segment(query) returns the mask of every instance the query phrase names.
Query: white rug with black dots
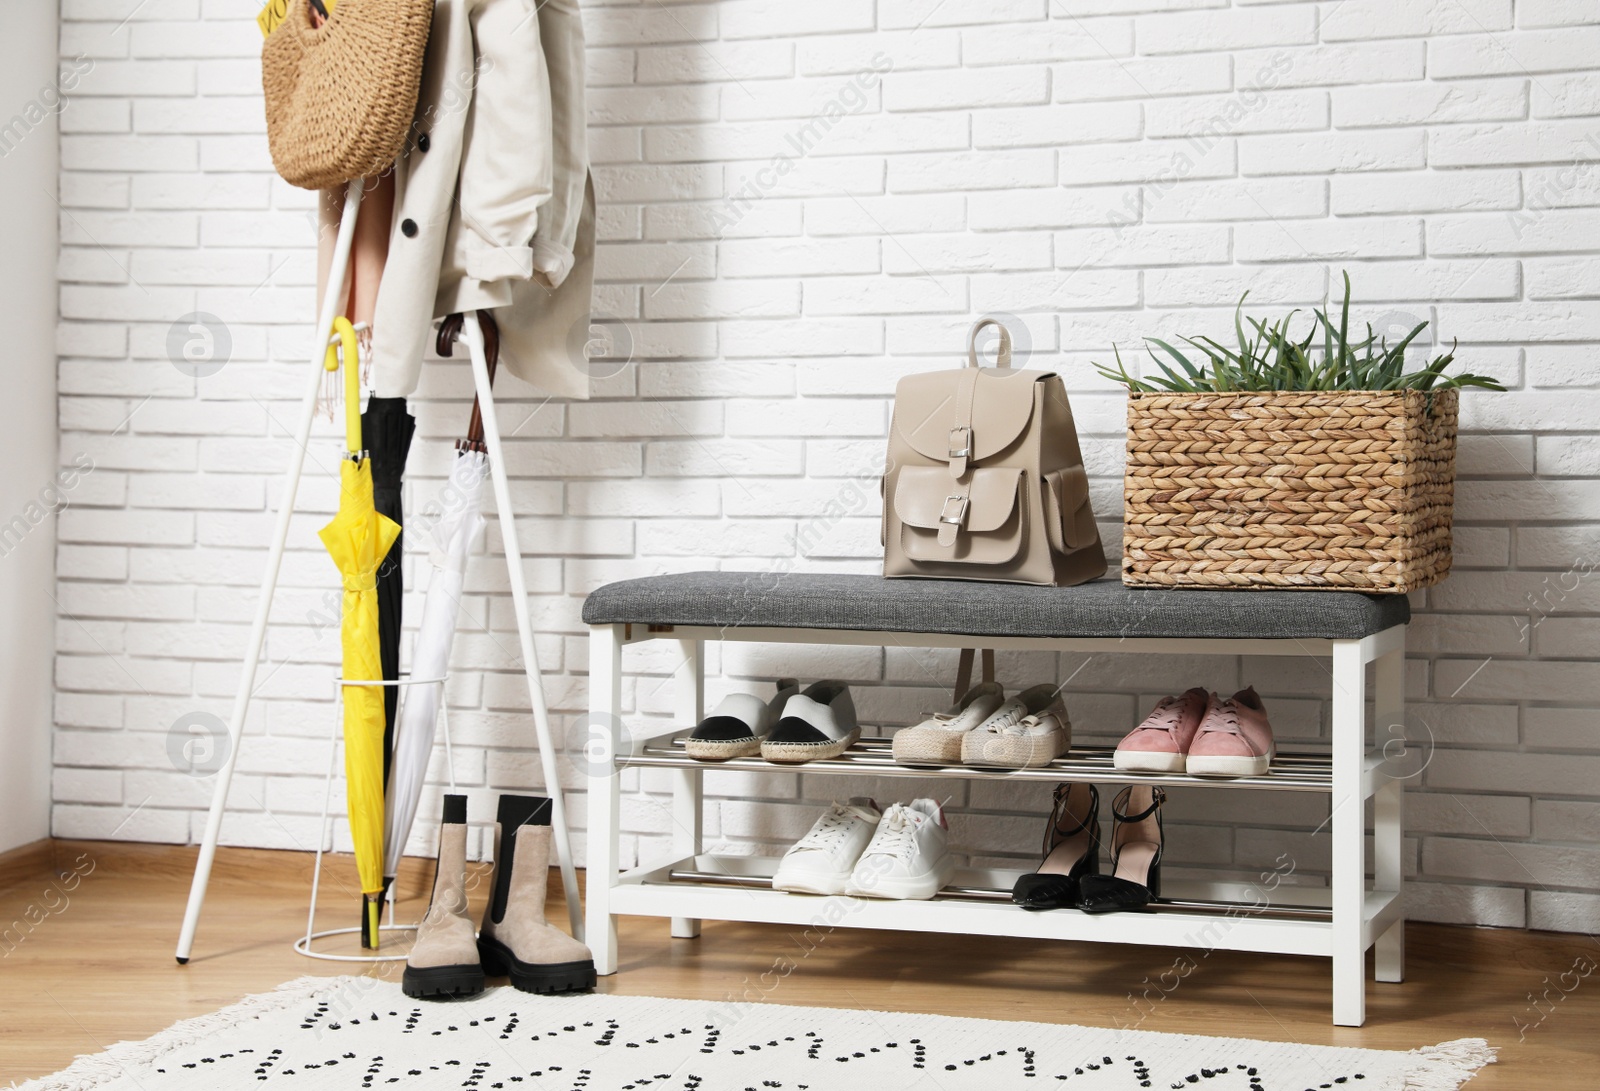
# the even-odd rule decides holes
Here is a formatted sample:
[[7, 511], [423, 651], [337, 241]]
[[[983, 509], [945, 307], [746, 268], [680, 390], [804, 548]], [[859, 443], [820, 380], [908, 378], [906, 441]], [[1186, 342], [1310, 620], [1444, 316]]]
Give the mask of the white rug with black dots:
[[499, 986], [469, 1000], [445, 1003], [410, 1001], [395, 983], [364, 977], [300, 979], [213, 1014], [184, 1021], [153, 1037], [82, 1058], [61, 1073], [23, 1085], [26, 1091], [282, 1088], [297, 1089], [520, 1089], [538, 1091], [990, 1091], [1023, 1087], [1063, 1087], [1072, 1091], [1128, 1091], [1143, 1088], [1207, 1091], [1455, 1091], [1495, 1055], [1482, 1039], [1466, 1039], [1406, 1052], [859, 1010], [596, 995], [540, 997]]

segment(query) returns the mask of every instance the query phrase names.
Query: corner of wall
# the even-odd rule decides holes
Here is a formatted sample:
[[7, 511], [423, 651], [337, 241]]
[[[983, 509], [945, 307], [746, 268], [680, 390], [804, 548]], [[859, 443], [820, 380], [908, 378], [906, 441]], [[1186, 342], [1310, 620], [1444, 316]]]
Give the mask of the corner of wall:
[[56, 331], [57, 320], [59, 113], [64, 107], [57, 74], [59, 11], [55, 3], [0, 5], [0, 208], [6, 209], [8, 245], [0, 269], [0, 327], [7, 331], [9, 365], [0, 437], [0, 609], [0, 751], [0, 852], [50, 835], [56, 549], [58, 433]]

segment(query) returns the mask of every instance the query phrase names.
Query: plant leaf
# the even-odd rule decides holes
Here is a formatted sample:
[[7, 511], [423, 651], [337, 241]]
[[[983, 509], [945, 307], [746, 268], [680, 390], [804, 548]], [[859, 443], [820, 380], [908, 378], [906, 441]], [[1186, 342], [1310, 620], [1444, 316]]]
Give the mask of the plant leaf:
[[1203, 375], [1189, 360], [1184, 354], [1163, 340], [1152, 337], [1146, 337], [1147, 341], [1161, 348], [1182, 366], [1192, 380], [1199, 382], [1203, 380]]

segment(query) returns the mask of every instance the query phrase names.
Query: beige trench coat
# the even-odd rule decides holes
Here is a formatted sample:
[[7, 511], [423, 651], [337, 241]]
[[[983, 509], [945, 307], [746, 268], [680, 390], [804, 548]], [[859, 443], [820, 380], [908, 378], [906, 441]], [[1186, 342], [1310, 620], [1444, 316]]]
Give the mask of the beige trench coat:
[[[593, 287], [594, 201], [587, 156], [583, 29], [575, 0], [436, 0], [416, 115], [407, 149], [396, 165], [396, 199], [388, 256], [377, 295], [371, 352], [373, 389], [379, 397], [408, 396], [415, 390], [435, 318], [475, 309], [493, 309], [501, 331], [501, 364], [518, 377], [554, 395], [587, 398], [589, 387], [585, 356]], [[338, 202], [322, 201], [324, 216], [338, 222]]]

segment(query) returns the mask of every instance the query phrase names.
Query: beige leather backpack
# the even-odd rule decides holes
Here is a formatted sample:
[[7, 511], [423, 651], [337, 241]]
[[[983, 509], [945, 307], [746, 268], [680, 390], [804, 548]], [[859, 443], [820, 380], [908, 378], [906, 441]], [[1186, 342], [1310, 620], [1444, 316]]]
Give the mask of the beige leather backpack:
[[[897, 386], [883, 486], [884, 576], [982, 580], [1065, 586], [1092, 580], [1106, 573], [1106, 561], [1089, 501], [1088, 484], [1068, 398], [1062, 381], [1055, 373], [1012, 369], [1010, 332], [995, 319], [981, 319], [971, 330], [966, 368], [906, 376]], [[981, 368], [977, 352], [978, 334], [989, 325], [999, 330], [998, 367]]]

